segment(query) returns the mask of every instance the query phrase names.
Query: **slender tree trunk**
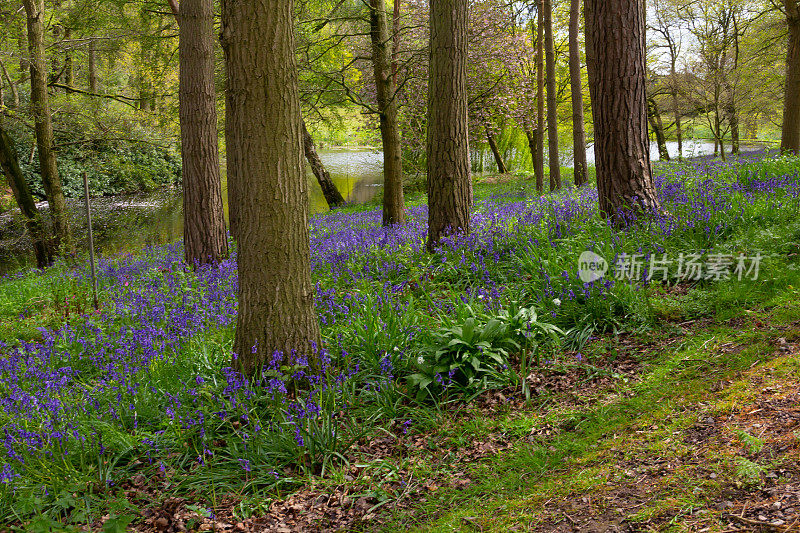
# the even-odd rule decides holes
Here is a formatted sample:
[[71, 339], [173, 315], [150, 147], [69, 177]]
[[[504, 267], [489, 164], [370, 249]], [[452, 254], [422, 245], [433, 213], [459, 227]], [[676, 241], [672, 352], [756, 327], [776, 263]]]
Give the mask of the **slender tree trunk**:
[[488, 143], [492, 152], [494, 158], [498, 169], [498, 173], [503, 174], [508, 173], [508, 170], [503, 159], [495, 140], [493, 135], [490, 130], [487, 123], [484, 125]]
[[345, 205], [345, 200], [333, 182], [328, 171], [325, 168], [317, 152], [314, 141], [306, 126], [304, 121], [302, 125], [303, 140], [305, 156], [320, 186], [327, 203], [331, 209]]
[[20, 210], [26, 220], [26, 225], [31, 237], [38, 268], [44, 268], [52, 264], [52, 257], [47, 242], [46, 234], [41, 216], [37, 208], [29, 186], [20, 169], [16, 149], [12, 140], [0, 126], [0, 164]]
[[670, 157], [667, 146], [664, 131], [663, 123], [659, 109], [654, 99], [650, 98], [648, 100], [648, 117], [652, 131], [656, 137], [656, 139], [660, 160], [665, 161], [669, 161]]
[[320, 331], [314, 303], [314, 291], [311, 281], [308, 205], [309, 194], [302, 153], [302, 127], [295, 48], [292, 0], [222, 0], [222, 42], [225, 50], [228, 85], [226, 133], [229, 167], [228, 176], [231, 201], [238, 205], [239, 218], [237, 263], [238, 269], [239, 301], [234, 351], [238, 356], [233, 365], [248, 375], [255, 375], [279, 353], [287, 361], [319, 368]]
[[472, 191], [468, 123], [467, 80], [467, 46], [468, 0], [430, 0], [430, 67], [428, 99], [427, 180], [429, 214], [427, 248], [433, 252], [443, 236], [453, 233], [470, 233], [470, 209], [472, 205]]
[[676, 62], [677, 58], [673, 56], [671, 59], [671, 70], [670, 68], [671, 84], [672, 110], [676, 128], [676, 133], [678, 148], [678, 159], [683, 159], [683, 141], [682, 120], [679, 103], [678, 92], [678, 85], [676, 67]]
[[625, 223], [627, 213], [640, 210], [647, 212], [660, 209], [651, 173], [647, 124], [646, 62], [643, 36], [645, 21], [641, 0], [586, 0], [587, 14], [591, 13], [590, 38], [596, 69], [590, 71], [592, 90], [600, 213], [620, 224]]
[[786, 75], [784, 101], [784, 111], [781, 144], [781, 151], [785, 153], [800, 154], [800, 7], [797, 0], [784, 0], [789, 33], [786, 67]]
[[[64, 66], [64, 84], [69, 87], [73, 87], [74, 79], [74, 62], [69, 47], [65, 53]], [[67, 47], [72, 46], [69, 42], [71, 39], [71, 28], [66, 27], [64, 31], [64, 40], [67, 41]], [[68, 93], [72, 91], [68, 89], [66, 90]]]
[[9, 74], [4, 63], [0, 59], [0, 69], [2, 69], [2, 75], [6, 82], [10, 90], [14, 109], [19, 109], [20, 105], [20, 100], [18, 88], [16, 83], [11, 79]]
[[722, 160], [726, 161], [726, 154], [724, 145], [724, 141], [722, 133], [722, 122], [718, 104], [715, 104], [713, 132], [715, 139], [715, 158], [719, 152]]
[[545, 115], [545, 91], [544, 34], [544, 15], [542, 7], [542, 0], [538, 0], [537, 11], [536, 65], [537, 75], [537, 111], [536, 128], [534, 132], [535, 137], [537, 158], [534, 162], [534, 171], [536, 179], [537, 189], [541, 194], [544, 190], [544, 142], [545, 124], [546, 120]]
[[555, 60], [552, 14], [552, 0], [542, 0], [543, 5], [545, 37], [547, 90], [547, 112], [549, 159], [550, 190], [553, 191], [561, 188], [558, 127], [558, 111], [557, 106]]
[[588, 183], [587, 170], [586, 142], [583, 99], [582, 78], [579, 41], [581, 0], [571, 0], [569, 28], [569, 62], [572, 106], [573, 130], [574, 174], [574, 184], [578, 187]]
[[404, 224], [405, 220], [403, 183], [402, 152], [398, 119], [398, 104], [392, 72], [392, 42], [388, 28], [388, 21], [385, 0], [370, 0], [370, 17], [373, 65], [380, 121], [380, 126], [384, 156], [384, 177], [383, 222], [384, 226]]
[[[528, 143], [529, 150], [532, 160], [532, 164], [536, 170], [538, 162], [541, 162], [541, 166], [543, 170], [543, 156], [540, 150], [539, 152], [538, 136], [536, 130], [526, 126], [524, 130]], [[541, 193], [543, 190], [543, 179], [540, 181], [540, 175], [535, 173], [537, 190]]]
[[730, 103], [728, 111], [728, 116], [731, 132], [732, 154], [740, 154], [740, 126], [738, 110], [733, 99]]
[[97, 47], [96, 39], [91, 39], [88, 44], [88, 82], [89, 92], [96, 94], [98, 93], [97, 59], [96, 55]]
[[44, 44], [44, 0], [22, 0], [26, 11], [31, 75], [31, 105], [33, 110], [38, 153], [43, 183], [48, 200], [56, 238], [56, 250], [68, 254], [73, 253], [74, 245], [66, 208], [66, 203], [58, 170], [55, 153], [53, 149], [53, 131], [47, 86]]
[[191, 266], [217, 263], [228, 257], [228, 241], [224, 217], [219, 162], [214, 57], [213, 0], [182, 0], [177, 18], [179, 27], [179, 112], [180, 116], [183, 194], [185, 261]]

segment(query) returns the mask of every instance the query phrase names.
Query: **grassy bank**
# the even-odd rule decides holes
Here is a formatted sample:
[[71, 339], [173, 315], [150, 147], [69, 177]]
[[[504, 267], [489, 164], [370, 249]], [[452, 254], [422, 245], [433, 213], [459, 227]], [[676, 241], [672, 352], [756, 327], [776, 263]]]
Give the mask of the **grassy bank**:
[[[671, 414], [680, 397], [696, 403], [719, 400], [701, 396], [705, 382], [716, 372], [728, 380], [763, 358], [755, 348], [712, 359], [708, 347], [720, 341], [747, 344], [727, 322], [741, 316], [786, 327], [797, 312], [793, 297], [798, 281], [800, 161], [752, 155], [726, 163], [705, 159], [659, 167], [657, 185], [666, 213], [615, 230], [596, 215], [596, 191], [588, 188], [539, 197], [531, 180], [520, 178], [477, 183], [472, 234], [447, 241], [434, 255], [424, 249], [426, 210], [420, 197], [411, 202], [406, 227], [380, 228], [380, 211], [362, 206], [311, 218], [312, 267], [325, 343], [324, 370], [301, 394], [288, 392], [303, 370], [274, 363], [258, 381], [248, 382], [230, 368], [236, 285], [235, 260], [195, 273], [184, 270], [179, 244], [106, 259], [100, 263], [102, 310], [90, 310], [86, 267], [57, 266], [45, 272], [25, 272], [5, 278], [0, 285], [0, 418], [4, 447], [0, 459], [0, 522], [24, 529], [93, 526], [148, 529], [221, 523], [253, 528], [376, 527], [393, 512], [404, 527], [435, 519], [439, 527], [490, 527], [482, 515], [499, 513], [498, 527], [540, 521], [541, 498], [582, 476], [563, 465], [607, 460], [610, 437], [667, 417], [665, 426], [690, 422]], [[605, 258], [612, 267], [629, 255], [648, 265], [651, 257], [674, 257], [665, 283], [638, 269], [630, 279], [606, 278], [585, 284], [577, 275], [579, 255], [588, 249]], [[676, 258], [701, 253], [704, 266], [713, 257], [730, 256], [729, 275], [674, 282], [682, 266]], [[626, 344], [669, 342], [684, 335], [684, 344], [626, 353]], [[593, 400], [560, 405], [564, 389]], [[583, 487], [603, 478], [600, 466]], [[740, 258], [748, 259], [740, 277], [734, 270]], [[765, 347], [772, 339], [759, 337], [753, 342]], [[759, 276], [750, 270], [758, 256]]]

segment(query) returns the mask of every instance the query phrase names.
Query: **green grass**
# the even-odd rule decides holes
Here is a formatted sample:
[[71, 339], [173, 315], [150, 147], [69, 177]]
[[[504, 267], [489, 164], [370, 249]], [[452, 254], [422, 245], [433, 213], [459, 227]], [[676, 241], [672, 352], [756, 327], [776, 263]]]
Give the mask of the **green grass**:
[[[228, 419], [210, 424], [207, 437], [164, 420], [163, 401], [145, 391], [135, 397], [139, 429], [125, 415], [119, 426], [89, 419], [83, 422], [102, 434], [109, 456], [101, 460], [91, 450], [73, 455], [72, 461], [37, 457], [20, 492], [0, 497], [11, 508], [2, 515], [25, 529], [38, 514], [76, 525], [96, 521], [109, 508], [119, 517], [133, 516], [172, 492], [186, 496], [194, 503], [215, 507], [228, 495], [238, 499], [237, 517], [245, 518], [302, 487], [315, 486], [322, 490], [345, 486], [354, 494], [371, 494], [384, 508], [418, 490], [411, 513], [396, 516], [388, 529], [450, 530], [480, 527], [498, 530], [528, 526], [542, 519], [544, 502], [625, 482], [611, 457], [634, 461], [650, 456], [679, 457], [691, 452], [673, 438], [694, 424], [698, 404], [721, 410], [729, 402], [748, 400], [753, 392], [737, 380], [753, 366], [772, 362], [775, 328], [800, 320], [799, 220], [797, 200], [775, 195], [767, 199], [734, 193], [729, 208], [712, 212], [713, 232], [685, 225], [666, 237], [644, 224], [617, 232], [597, 218], [580, 219], [564, 231], [543, 222], [527, 227], [517, 219], [504, 221], [506, 234], [494, 241], [501, 259], [473, 254], [460, 267], [460, 249], [434, 258], [408, 245], [351, 260], [350, 270], [367, 273], [392, 260], [401, 266], [390, 282], [410, 281], [401, 308], [377, 298], [386, 287], [368, 277], [340, 280], [324, 268], [314, 274], [316, 283], [334, 290], [349, 309], [322, 329], [328, 346], [346, 351], [336, 363], [342, 370], [359, 361], [358, 376], [321, 399], [324, 414], [304, 429], [308, 443], [298, 447], [290, 433], [244, 444]], [[562, 272], [574, 272], [578, 255], [589, 247], [611, 259], [617, 250], [651, 249], [660, 245], [672, 254], [697, 250], [735, 254], [761, 252], [764, 256], [760, 280], [701, 281], [674, 285], [617, 283], [604, 299], [581, 297], [582, 283], [562, 277]], [[0, 342], [42, 340], [41, 327], [77, 326], [88, 320], [109, 331], [131, 322], [133, 317], [88, 318], [88, 283], [75, 281], [65, 264], [41, 273], [29, 273], [0, 282]], [[207, 380], [198, 393], [212, 395], [225, 387], [219, 368], [229, 365], [233, 327], [210, 327], [185, 341], [173, 359], [152, 362], [147, 383], [160, 393], [176, 394], [197, 375]], [[493, 379], [419, 397], [406, 378], [421, 371], [434, 353], [454, 348], [472, 351], [461, 363], [488, 353], [504, 355], [510, 365], [484, 373]], [[637, 508], [632, 519], [645, 521], [669, 511], [694, 506], [719, 486], [688, 471], [675, 472], [659, 501]], [[567, 331], [565, 344], [522, 356], [520, 331], [495, 325], [509, 322], [509, 310], [519, 306], [534, 306], [542, 319]], [[475, 183], [475, 201], [490, 200], [479, 209], [500, 211], [507, 202], [536, 201], [535, 184], [523, 175]], [[161, 461], [170, 475], [169, 488], [134, 501], [102, 484], [142, 474], [155, 477]], [[533, 362], [539, 356], [550, 363], [534, 370], [546, 376], [580, 374], [580, 378], [566, 393], [542, 389], [528, 395], [521, 385], [522, 361]], [[800, 160], [782, 159], [734, 167], [716, 178], [744, 183], [798, 172]], [[350, 444], [368, 442], [389, 434], [409, 448], [384, 456], [355, 453]], [[763, 464], [722, 457], [719, 471], [751, 481]], [[259, 420], [284, 424], [281, 401], [263, 398], [251, 414]], [[504, 290], [493, 306], [477, 297], [461, 299], [467, 289], [481, 288], [488, 277]], [[499, 455], [485, 454], [467, 467], [461, 457], [479, 443], [512, 445]], [[502, 403], [487, 411], [466, 400], [489, 396], [493, 388], [523, 403]], [[199, 288], [193, 273], [180, 273], [178, 296], [192, 299]], [[193, 462], [207, 444], [223, 440], [209, 468], [198, 468]], [[162, 450], [152, 465], [143, 466], [142, 440], [157, 439]], [[477, 329], [494, 331], [481, 346], [463, 330], [468, 321]], [[153, 268], [136, 280], [142, 284], [163, 284], [167, 275]], [[617, 368], [633, 357], [640, 366], [636, 379]], [[386, 356], [394, 363], [395, 377], [387, 382], [380, 373]], [[710, 392], [719, 381], [734, 382], [725, 398]], [[676, 163], [662, 169], [677, 177], [689, 167], [687, 163]], [[245, 456], [254, 463], [253, 472], [245, 474], [237, 460]], [[579, 296], [557, 305], [554, 296], [573, 290]], [[552, 209], [576, 192], [554, 194]], [[461, 474], [474, 482], [448, 489]], [[115, 288], [101, 285], [101, 298], [107, 302]], [[643, 349], [633, 354], [619, 334]], [[345, 208], [344, 213], [359, 213], [375, 205]], [[700, 183], [705, 176], [684, 176], [685, 182]], [[409, 206], [422, 205], [424, 196], [412, 196]], [[356, 465], [361, 473], [355, 480], [347, 473]], [[100, 373], [85, 372], [88, 380], [103, 378]], [[480, 258], [482, 265], [476, 272], [468, 266]], [[685, 216], [692, 206], [676, 205]], [[424, 488], [431, 479], [439, 489]], [[45, 497], [40, 487], [54, 488]], [[410, 422], [408, 435], [399, 429]]]
[[[795, 289], [761, 302], [760, 308], [745, 315], [769, 325], [756, 331], [744, 331], [717, 321], [684, 337], [680, 349], [663, 351], [644, 359], [645, 369], [640, 381], [633, 383], [618, 382], [594, 407], [538, 413], [518, 421], [513, 413], [495, 419], [470, 421], [454, 431], [486, 427], [521, 427], [524, 433], [535, 420], [571, 428], [539, 444], [520, 440], [510, 452], [499, 455], [467, 469], [468, 476], [479, 481], [465, 490], [443, 490], [429, 497], [410, 514], [397, 517], [384, 530], [441, 531], [464, 530], [503, 531], [534, 526], [541, 519], [544, 502], [588, 494], [598, 494], [608, 490], [608, 485], [626, 482], [626, 475], [618, 472], [613, 464], [622, 460], [636, 460], [648, 456], [666, 460], [692, 453], [693, 449], [674, 435], [681, 435], [697, 421], [697, 405], [710, 412], [749, 401], [758, 396], [761, 390], [753, 390], [746, 373], [754, 365], [769, 365], [773, 375], [800, 378], [800, 363], [793, 357], [775, 357], [774, 340], [781, 335], [776, 328], [796, 324], [800, 319], [799, 291]], [[634, 520], [642, 520], [716, 497], [720, 487], [716, 481], [698, 479], [692, 471], [670, 473], [652, 503], [625, 517]], [[764, 467], [750, 461], [717, 456], [720, 473], [730, 469], [750, 483]], [[724, 394], [712, 392], [714, 384], [722, 380], [734, 382]], [[743, 440], [755, 454], [764, 444], [748, 435]], [[720, 351], [719, 347], [728, 343], [743, 347], [739, 352]], [[481, 439], [484, 431], [473, 431], [470, 438]], [[800, 335], [795, 328], [793, 335], [796, 340]]]

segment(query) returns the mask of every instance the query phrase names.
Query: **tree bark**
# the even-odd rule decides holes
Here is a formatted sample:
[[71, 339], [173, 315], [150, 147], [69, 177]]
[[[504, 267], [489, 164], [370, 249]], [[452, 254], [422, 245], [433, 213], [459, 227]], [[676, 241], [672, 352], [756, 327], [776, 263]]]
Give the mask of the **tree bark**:
[[544, 15], [545, 43], [546, 54], [547, 100], [547, 112], [549, 159], [550, 191], [561, 189], [558, 125], [558, 113], [556, 96], [556, 83], [555, 60], [552, 13], [552, 0], [542, 0]]
[[[68, 87], [72, 87], [74, 83], [74, 62], [69, 47], [65, 53], [64, 66], [64, 82]], [[64, 31], [64, 40], [68, 42], [71, 38], [71, 28], [67, 27]], [[68, 88], [65, 92], [69, 93], [71, 92]], [[70, 46], [69, 41], [66, 46]]]
[[88, 82], [89, 92], [97, 94], [98, 92], [97, 60], [96, 53], [97, 45], [95, 40], [91, 39], [88, 44]]
[[624, 224], [631, 211], [651, 212], [660, 208], [651, 173], [647, 124], [646, 61], [644, 42], [645, 20], [641, 0], [586, 0], [587, 16], [591, 13], [590, 36], [596, 68], [590, 75], [592, 90], [599, 201], [600, 212], [618, 224]]
[[[525, 126], [524, 130], [528, 143], [529, 152], [530, 152], [534, 169], [538, 168], [537, 165], [541, 160], [541, 167], [543, 167], [543, 156], [539, 148], [541, 148], [538, 143], [538, 136], [536, 130], [526, 127]], [[537, 191], [542, 192], [543, 190], [543, 179], [540, 180], [540, 175], [535, 173]]]
[[41, 174], [50, 209], [56, 240], [55, 246], [57, 251], [70, 254], [75, 250], [66, 209], [66, 203], [58, 170], [56, 158], [53, 148], [53, 130], [47, 85], [44, 43], [44, 0], [22, 0], [27, 16], [28, 42], [30, 61], [31, 87], [31, 104], [34, 115], [34, 119]]
[[16, 149], [11, 138], [0, 126], [0, 164], [20, 210], [26, 220], [26, 225], [31, 237], [38, 268], [44, 268], [52, 264], [52, 258], [48, 244], [43, 222], [32, 195], [31, 190], [20, 169]]
[[731, 140], [732, 144], [731, 148], [732, 154], [740, 154], [740, 123], [738, 110], [734, 100], [732, 99], [729, 104], [728, 111], [728, 118], [731, 131]]
[[393, 22], [392, 29], [393, 33], [392, 54], [392, 68], [393, 82], [396, 88], [398, 83], [399, 60], [399, 56], [401, 40], [400, 28], [401, 20], [401, 8], [402, 0], [394, 0], [393, 11]]
[[498, 169], [498, 173], [503, 174], [509, 173], [507, 168], [494, 138], [494, 137], [489, 128], [485, 123], [485, 130], [488, 142], [494, 158]]
[[306, 126], [304, 120], [302, 124], [303, 142], [305, 156], [319, 184], [328, 205], [332, 209], [339, 207], [345, 204], [345, 200], [333, 182], [328, 171], [325, 168], [317, 152], [314, 141]]
[[544, 190], [544, 153], [545, 109], [544, 105], [545, 99], [545, 94], [544, 89], [545, 85], [544, 40], [544, 17], [541, 0], [538, 1], [537, 8], [536, 64], [537, 78], [537, 112], [536, 127], [534, 131], [536, 147], [536, 159], [534, 162], [534, 172], [536, 180], [537, 189], [541, 194]]
[[789, 33], [786, 67], [786, 75], [784, 101], [784, 109], [781, 144], [781, 152], [785, 153], [800, 154], [800, 7], [797, 0], [784, 0]]
[[660, 160], [665, 161], [669, 161], [670, 157], [667, 146], [664, 131], [663, 123], [659, 109], [654, 99], [650, 98], [648, 100], [648, 117], [652, 131], [656, 137], [656, 139]]
[[228, 84], [226, 134], [229, 161], [228, 176], [231, 201], [238, 206], [239, 217], [237, 262], [238, 266], [239, 301], [234, 351], [237, 355], [234, 366], [250, 376], [255, 375], [278, 354], [286, 361], [319, 368], [320, 331], [314, 303], [314, 291], [311, 281], [308, 207], [309, 191], [303, 163], [301, 118], [293, 20], [294, 0], [222, 0], [222, 41], [225, 52]]
[[206, 264], [215, 264], [228, 257], [228, 241], [224, 217], [219, 162], [214, 56], [213, 0], [182, 0], [177, 18], [179, 29], [179, 111], [180, 116], [183, 196], [185, 261], [189, 265], [195, 267]]
[[470, 211], [472, 204], [472, 189], [469, 144], [467, 86], [467, 46], [468, 0], [430, 0], [430, 67], [428, 99], [427, 180], [429, 214], [427, 246], [430, 252], [435, 249], [443, 236], [454, 233], [470, 233]]
[[574, 185], [580, 187], [588, 182], [587, 171], [586, 142], [584, 115], [582, 80], [579, 40], [581, 0], [571, 0], [569, 28], [569, 62], [572, 106], [573, 130], [574, 174]]
[[372, 55], [384, 159], [383, 226], [405, 224], [405, 208], [403, 184], [402, 153], [398, 117], [398, 105], [392, 69], [392, 40], [389, 33], [385, 0], [370, 0], [370, 19], [372, 50]]
[[14, 109], [19, 109], [20, 103], [19, 91], [15, 82], [11, 79], [9, 74], [3, 61], [0, 59], [0, 69], [2, 69], [2, 75], [6, 82], [11, 92], [12, 104]]

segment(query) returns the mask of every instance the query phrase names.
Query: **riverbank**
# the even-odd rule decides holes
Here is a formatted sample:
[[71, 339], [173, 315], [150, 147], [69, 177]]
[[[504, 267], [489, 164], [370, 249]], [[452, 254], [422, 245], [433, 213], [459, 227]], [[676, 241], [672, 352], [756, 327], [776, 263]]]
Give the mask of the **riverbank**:
[[[250, 384], [230, 368], [236, 301], [234, 260], [194, 273], [183, 268], [181, 247], [172, 244], [102, 259], [99, 266], [101, 311], [91, 310], [86, 265], [59, 265], [45, 272], [23, 272], [0, 281], [0, 421], [6, 433], [0, 458], [0, 522], [24, 528], [102, 526], [150, 532], [223, 524], [241, 530], [294, 530], [492, 527], [491, 512], [502, 527], [557, 520], [559, 508], [546, 507], [548, 488], [568, 482], [578, 499], [601, 486], [623, 488], [624, 479], [611, 476], [622, 459], [647, 465], [647, 454], [611, 455], [623, 436], [654, 444], [690, 427], [691, 414], [706, 413], [710, 379], [748, 386], [750, 365], [775, 360], [765, 347], [794, 351], [800, 244], [800, 159], [750, 155], [734, 162], [705, 160], [658, 167], [657, 189], [668, 215], [616, 231], [597, 216], [595, 189], [570, 189], [540, 198], [529, 178], [477, 186], [472, 235], [449, 241], [432, 256], [424, 250], [426, 210], [419, 198], [409, 205], [407, 226], [382, 229], [379, 210], [362, 206], [311, 216], [312, 271], [326, 351], [320, 386], [296, 395], [286, 392], [292, 369], [269, 368], [267, 380]], [[649, 258], [674, 257], [665, 282], [617, 263], [624, 252], [649, 265]], [[607, 277], [585, 284], [578, 275], [579, 257], [588, 249], [608, 261]], [[668, 517], [673, 507], [631, 499], [619, 519]], [[760, 452], [723, 463], [714, 472], [740, 464], [781, 476]], [[575, 461], [611, 474], [583, 479], [579, 470], [564, 470]], [[695, 252], [703, 275], [688, 279], [685, 258]], [[671, 425], [685, 391], [685, 417]], [[577, 522], [587, 513], [563, 510]], [[727, 274], [718, 261], [730, 256]], [[554, 491], [559, 502], [572, 496]], [[664, 494], [680, 494], [667, 484]], [[764, 336], [738, 335], [753, 330]]]

